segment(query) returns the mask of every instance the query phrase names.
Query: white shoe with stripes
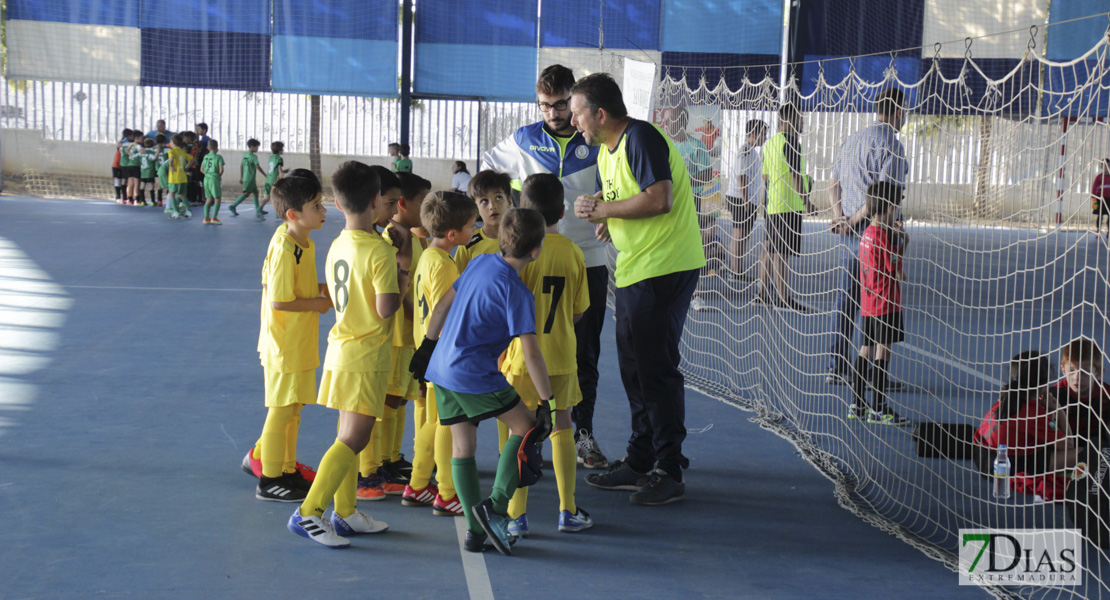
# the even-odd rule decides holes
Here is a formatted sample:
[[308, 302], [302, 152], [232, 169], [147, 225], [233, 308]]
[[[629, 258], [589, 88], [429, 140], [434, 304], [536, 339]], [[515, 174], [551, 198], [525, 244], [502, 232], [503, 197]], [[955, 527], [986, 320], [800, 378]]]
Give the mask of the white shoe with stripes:
[[330, 523], [335, 532], [340, 535], [351, 535], [381, 533], [387, 531], [389, 527], [387, 523], [375, 520], [366, 513], [357, 510], [353, 514], [347, 517], [342, 517], [333, 511], [330, 519]]
[[345, 548], [350, 546], [349, 540], [335, 533], [330, 523], [314, 515], [303, 517], [297, 508], [289, 519], [287, 526], [290, 531], [325, 546], [332, 548]]
[[261, 477], [257, 486], [255, 497], [260, 500], [266, 501], [283, 502], [294, 502], [301, 503], [305, 498], [308, 493], [299, 486], [287, 475], [283, 474], [280, 478], [272, 478]]

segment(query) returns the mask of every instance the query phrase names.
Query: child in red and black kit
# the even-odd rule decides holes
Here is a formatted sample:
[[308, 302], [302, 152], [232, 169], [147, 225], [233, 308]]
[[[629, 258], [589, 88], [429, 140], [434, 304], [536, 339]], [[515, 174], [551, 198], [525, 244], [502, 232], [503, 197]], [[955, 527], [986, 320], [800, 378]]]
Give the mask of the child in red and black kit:
[[1096, 176], [1093, 182], [1091, 192], [1092, 212], [1095, 217], [1095, 232], [1096, 236], [1101, 234], [1101, 223], [1105, 215], [1108, 227], [1107, 236], [1110, 237], [1110, 158], [1106, 158], [1100, 162], [1100, 171]]
[[973, 437], [973, 443], [978, 447], [974, 458], [981, 473], [989, 476], [993, 471], [993, 464], [999, 445], [1004, 444], [1011, 462], [1011, 486], [1015, 491], [1036, 495], [1047, 501], [1063, 498], [1069, 476], [1077, 461], [1076, 438], [1071, 432], [1066, 415], [1049, 386], [1052, 380], [1051, 367], [1047, 357], [1035, 351], [1025, 351], [1015, 356], [1010, 362], [1009, 377], [998, 400], [992, 405]]
[[[866, 207], [873, 220], [861, 237], [859, 255], [861, 294], [861, 309], [864, 340], [855, 364], [852, 383], [853, 405], [849, 408], [848, 419], [866, 419], [868, 423], [885, 425], [906, 426], [911, 422], [891, 409], [887, 401], [886, 389], [893, 344], [905, 340], [899, 280], [904, 278], [902, 260], [909, 236], [896, 221], [904, 191], [902, 187], [890, 182], [876, 182], [867, 189]], [[868, 405], [865, 396], [869, 381], [872, 392], [872, 401]]]
[[1103, 447], [1110, 447], [1110, 424], [1106, 420], [1110, 413], [1110, 385], [1101, 380], [1103, 372], [1103, 353], [1092, 339], [1081, 337], [1071, 341], [1062, 349], [1060, 366], [1063, 378], [1051, 388], [1066, 413], [1070, 429], [1078, 437], [1077, 442], [1080, 447], [1096, 453]]

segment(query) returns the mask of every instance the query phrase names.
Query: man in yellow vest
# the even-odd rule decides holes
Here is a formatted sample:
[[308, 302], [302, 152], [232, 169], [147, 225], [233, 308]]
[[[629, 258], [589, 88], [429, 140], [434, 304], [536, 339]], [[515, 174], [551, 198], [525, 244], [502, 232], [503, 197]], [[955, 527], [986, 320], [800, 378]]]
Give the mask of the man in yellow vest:
[[805, 313], [811, 309], [791, 298], [788, 283], [788, 259], [798, 254], [801, 247], [802, 214], [816, 209], [809, 199], [810, 186], [805, 174], [805, 159], [801, 152], [798, 136], [802, 133], [803, 125], [801, 114], [793, 104], [787, 103], [778, 110], [779, 132], [764, 144], [762, 174], [766, 191], [766, 220], [768, 241], [761, 254], [759, 276], [761, 284], [757, 302]]
[[588, 144], [600, 146], [597, 162], [599, 192], [578, 197], [574, 205], [576, 216], [598, 225], [598, 237], [610, 237], [619, 252], [615, 266], [617, 349], [622, 380], [630, 403], [632, 430], [625, 459], [611, 463], [609, 473], [588, 475], [586, 483], [602, 489], [634, 490], [630, 502], [645, 505], [662, 505], [684, 498], [683, 470], [690, 462], [682, 455], [682, 443], [686, 437], [684, 379], [679, 370], [679, 343], [700, 269], [706, 264], [688, 171], [673, 142], [655, 124], [628, 117], [620, 88], [608, 74], [596, 73], [577, 81], [571, 91], [572, 122]]

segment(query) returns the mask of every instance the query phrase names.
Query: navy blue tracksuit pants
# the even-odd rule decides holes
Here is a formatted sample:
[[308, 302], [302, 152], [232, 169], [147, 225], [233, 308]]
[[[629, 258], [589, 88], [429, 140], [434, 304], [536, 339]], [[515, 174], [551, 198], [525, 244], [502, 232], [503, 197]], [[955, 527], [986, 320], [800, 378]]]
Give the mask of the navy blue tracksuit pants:
[[627, 460], [630, 467], [639, 472], [646, 472], [658, 467], [679, 481], [683, 480], [681, 470], [689, 465], [682, 453], [682, 444], [686, 436], [684, 378], [679, 369], [680, 358], [679, 345], [691, 299], [698, 280], [698, 270], [690, 270], [647, 279], [616, 290], [616, 341], [621, 378], [630, 403], [632, 433], [628, 443]]

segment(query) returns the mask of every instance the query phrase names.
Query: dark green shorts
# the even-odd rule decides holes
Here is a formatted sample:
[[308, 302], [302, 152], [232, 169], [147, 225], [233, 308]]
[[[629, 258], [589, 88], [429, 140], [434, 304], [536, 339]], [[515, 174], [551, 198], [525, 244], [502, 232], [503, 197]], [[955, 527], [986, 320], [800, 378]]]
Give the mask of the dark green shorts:
[[255, 180], [251, 180], [244, 184], [242, 192], [243, 195], [258, 195], [259, 189]]
[[504, 413], [511, 409], [520, 402], [520, 398], [516, 391], [510, 386], [498, 391], [484, 394], [470, 394], [451, 391], [436, 384], [435, 389], [440, 424], [445, 426], [465, 422], [477, 423]]

